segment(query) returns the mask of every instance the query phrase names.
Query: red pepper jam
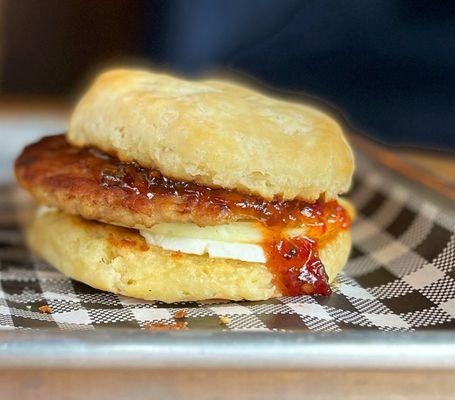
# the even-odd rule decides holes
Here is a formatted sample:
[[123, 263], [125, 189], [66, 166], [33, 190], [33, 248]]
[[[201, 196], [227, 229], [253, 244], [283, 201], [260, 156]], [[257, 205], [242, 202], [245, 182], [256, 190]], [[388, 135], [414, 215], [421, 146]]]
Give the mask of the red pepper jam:
[[[162, 215], [165, 222], [194, 222], [200, 225], [210, 225], [225, 224], [237, 221], [257, 221], [264, 227], [264, 252], [268, 258], [267, 265], [275, 277], [274, 282], [284, 295], [316, 294], [327, 295], [331, 293], [325, 269], [318, 256], [318, 250], [337, 236], [340, 231], [350, 227], [350, 218], [345, 209], [335, 201], [326, 202], [321, 199], [311, 203], [298, 200], [283, 201], [279, 198], [269, 201], [257, 196], [219, 187], [209, 187], [192, 182], [182, 181], [163, 176], [157, 169], [142, 167], [133, 162], [122, 162], [117, 158], [93, 148], [79, 148], [68, 143], [64, 134], [45, 138], [39, 142], [27, 147], [16, 162], [16, 172], [22, 185], [31, 189], [37, 186], [47, 190], [47, 197], [70, 199], [79, 196], [82, 203], [88, 196], [95, 199], [90, 205], [103, 204], [104, 208], [119, 208], [134, 215]], [[282, 235], [283, 230], [290, 227], [305, 227], [305, 237], [287, 238]]]
[[275, 279], [274, 283], [280, 290], [283, 294], [294, 296], [304, 294], [313, 295], [311, 294], [328, 295], [332, 294], [328, 282], [328, 278], [324, 266], [318, 256], [317, 247], [317, 243], [314, 241], [305, 237], [297, 237], [290, 239], [278, 239], [265, 243], [265, 249], [268, 260], [267, 265], [274, 273]]
[[331, 291], [324, 265], [319, 258], [318, 249], [334, 239], [341, 230], [349, 229], [350, 223], [350, 217], [346, 210], [335, 201], [326, 202], [318, 201], [317, 202], [305, 205], [305, 213], [300, 217], [297, 225], [305, 227], [305, 236], [294, 237], [290, 238], [282, 234], [284, 226], [275, 226], [265, 230], [265, 239], [263, 247], [267, 257], [267, 266], [274, 274], [274, 283], [283, 294], [292, 296], [306, 294], [330, 295]]

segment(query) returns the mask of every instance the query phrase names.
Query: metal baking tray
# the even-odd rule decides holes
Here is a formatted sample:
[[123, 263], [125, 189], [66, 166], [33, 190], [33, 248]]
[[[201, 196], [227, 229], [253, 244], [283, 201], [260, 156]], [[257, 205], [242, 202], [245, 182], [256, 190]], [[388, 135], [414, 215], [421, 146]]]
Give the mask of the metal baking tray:
[[[5, 185], [0, 192], [0, 243], [0, 368], [155, 368], [332, 369], [420, 369], [455, 370], [455, 285], [454, 246], [455, 214], [451, 204], [436, 194], [399, 175], [359, 152], [357, 156], [358, 172], [351, 197], [359, 209], [359, 217], [353, 229], [354, 245], [352, 257], [331, 298], [315, 298], [307, 297], [275, 299], [264, 302], [225, 302], [187, 303], [167, 305], [156, 302], [141, 302], [101, 292], [66, 279], [47, 265], [33, 258], [24, 247], [18, 216], [28, 213], [21, 201], [22, 195], [14, 186]], [[144, 330], [145, 323], [156, 321], [175, 321], [174, 314], [181, 309], [188, 311], [188, 330], [159, 332]], [[44, 304], [50, 305], [55, 311], [51, 314], [41, 314], [38, 308]], [[229, 315], [231, 322], [225, 326], [219, 325], [219, 315]], [[438, 274], [438, 280], [428, 276], [429, 271]]]

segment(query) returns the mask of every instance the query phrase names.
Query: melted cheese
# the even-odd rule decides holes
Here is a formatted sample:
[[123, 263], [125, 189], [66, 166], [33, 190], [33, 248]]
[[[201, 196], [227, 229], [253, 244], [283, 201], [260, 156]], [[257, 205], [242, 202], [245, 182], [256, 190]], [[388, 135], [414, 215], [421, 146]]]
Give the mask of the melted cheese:
[[[209, 257], [235, 259], [248, 262], [256, 262], [263, 263], [267, 260], [261, 244], [264, 239], [264, 231], [260, 223], [239, 222], [226, 225], [210, 226], [201, 227], [191, 223], [168, 223], [158, 224], [149, 229], [141, 229], [140, 234], [144, 237], [148, 244], [160, 247], [167, 250], [178, 251], [184, 253], [200, 255], [207, 254]], [[304, 234], [304, 229], [300, 228], [294, 228], [283, 232], [288, 236], [296, 236]]]
[[185, 253], [199, 255], [208, 254], [209, 257], [235, 259], [248, 262], [257, 262], [264, 263], [266, 260], [264, 252], [261, 246], [257, 244], [241, 243], [211, 240], [207, 239], [188, 238], [173, 236], [152, 234], [149, 232], [141, 230], [141, 234], [146, 240], [148, 244], [155, 245], [167, 250], [178, 251]]

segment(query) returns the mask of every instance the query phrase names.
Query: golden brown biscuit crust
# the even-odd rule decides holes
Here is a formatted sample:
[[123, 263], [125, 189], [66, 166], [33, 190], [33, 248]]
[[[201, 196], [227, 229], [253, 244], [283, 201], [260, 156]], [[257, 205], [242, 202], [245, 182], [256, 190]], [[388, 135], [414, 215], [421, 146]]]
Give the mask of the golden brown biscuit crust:
[[322, 195], [331, 200], [349, 188], [353, 169], [353, 156], [339, 125], [325, 114], [306, 105], [277, 100], [241, 86], [219, 81], [193, 82], [145, 71], [120, 69], [101, 74], [79, 103], [71, 118], [68, 138], [74, 144], [80, 146], [95, 146], [126, 161], [133, 160], [146, 167], [155, 167], [168, 177], [249, 192], [270, 199], [278, 196], [284, 199], [298, 198], [308, 201], [316, 200]]

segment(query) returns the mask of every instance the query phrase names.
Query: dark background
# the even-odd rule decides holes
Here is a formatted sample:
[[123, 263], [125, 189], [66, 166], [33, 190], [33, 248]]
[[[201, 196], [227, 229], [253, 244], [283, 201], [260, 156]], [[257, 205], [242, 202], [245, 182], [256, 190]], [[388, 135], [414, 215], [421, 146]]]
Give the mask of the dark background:
[[453, 151], [455, 147], [455, 1], [370, 1], [220, 0], [176, 0], [162, 1], [128, 0], [4, 0], [0, 9], [0, 94], [4, 96], [44, 96], [73, 99], [96, 71], [111, 65], [146, 65], [192, 77], [215, 73], [239, 77], [298, 96], [309, 97], [339, 111], [353, 128], [387, 144], [404, 145]]

